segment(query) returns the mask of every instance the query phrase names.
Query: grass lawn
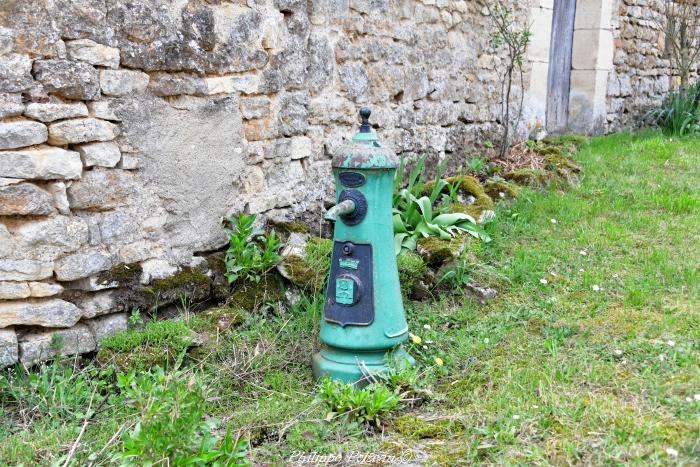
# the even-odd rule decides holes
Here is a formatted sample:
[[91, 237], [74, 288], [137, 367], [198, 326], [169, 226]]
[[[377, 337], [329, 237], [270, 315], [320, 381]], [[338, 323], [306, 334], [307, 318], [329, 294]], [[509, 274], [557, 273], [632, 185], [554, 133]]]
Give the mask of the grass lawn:
[[[289, 310], [273, 309], [244, 317], [244, 323], [218, 341], [211, 353], [196, 353], [183, 374], [191, 389], [194, 380], [207, 385], [206, 414], [219, 420], [221, 434], [228, 426], [250, 440], [248, 454], [254, 462], [284, 464], [294, 452], [316, 453], [357, 452], [403, 455], [418, 463], [446, 465], [475, 464], [665, 464], [698, 465], [700, 457], [700, 145], [699, 139], [668, 139], [655, 132], [598, 137], [576, 155], [584, 173], [581, 185], [567, 190], [525, 191], [516, 202], [499, 204], [497, 220], [488, 226], [494, 242], [474, 245], [470, 260], [476, 269], [489, 264], [501, 275], [498, 298], [483, 306], [464, 296], [406, 305], [412, 331], [423, 341], [408, 347], [418, 357], [428, 399], [421, 404], [403, 404], [374, 428], [333, 415], [317, 398], [309, 360], [317, 345], [321, 300], [309, 296]], [[127, 410], [129, 400], [114, 394], [85, 425], [85, 415], [69, 410], [91, 397], [33, 402], [20, 404], [7, 395], [7, 384], [0, 389], [0, 464], [45, 465], [64, 460], [74, 446], [71, 463], [111, 464], [123, 433], [133, 431], [137, 412]], [[435, 356], [444, 360], [444, 366], [435, 366]], [[114, 392], [100, 385], [97, 392]]]

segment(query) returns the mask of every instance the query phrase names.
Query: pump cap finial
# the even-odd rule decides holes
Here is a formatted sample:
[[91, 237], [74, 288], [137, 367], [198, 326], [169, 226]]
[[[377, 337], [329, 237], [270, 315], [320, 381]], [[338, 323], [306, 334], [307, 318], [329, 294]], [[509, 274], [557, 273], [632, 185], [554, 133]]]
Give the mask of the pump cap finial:
[[371, 114], [371, 109], [367, 107], [362, 107], [359, 113], [361, 118], [361, 122], [360, 133], [371, 133], [371, 128], [369, 122], [369, 118]]

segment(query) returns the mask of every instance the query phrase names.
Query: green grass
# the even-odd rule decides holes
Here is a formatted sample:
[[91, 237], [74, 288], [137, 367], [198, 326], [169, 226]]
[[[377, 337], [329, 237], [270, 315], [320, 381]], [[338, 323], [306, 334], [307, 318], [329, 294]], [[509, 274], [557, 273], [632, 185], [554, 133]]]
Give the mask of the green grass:
[[[249, 457], [257, 463], [283, 464], [295, 451], [325, 453], [356, 451], [410, 456], [425, 464], [564, 465], [696, 465], [700, 452], [700, 356], [700, 144], [697, 139], [667, 139], [657, 132], [596, 138], [575, 156], [583, 168], [581, 185], [567, 190], [524, 191], [516, 202], [499, 204], [497, 219], [487, 227], [494, 240], [490, 244], [472, 243], [468, 264], [476, 270], [493, 270], [499, 298], [482, 307], [466, 296], [442, 298], [435, 302], [407, 303], [409, 324], [423, 342], [408, 347], [420, 363], [421, 389], [401, 403], [393, 418], [383, 416], [380, 428], [331, 414], [318, 393], [310, 369], [310, 357], [318, 348], [318, 327], [323, 299], [309, 296], [293, 307], [274, 306], [235, 317], [236, 326], [209, 334], [209, 342], [196, 349], [187, 369], [211, 390], [205, 413], [221, 421], [221, 430], [231, 429], [250, 440]], [[25, 396], [0, 396], [0, 464], [50, 464], [64, 458], [78, 437], [86, 414], [46, 415], [52, 406], [37, 397], [36, 389]], [[91, 375], [100, 395], [111, 396], [88, 423], [72, 458], [79, 465], [85, 464], [121, 429], [133, 426], [134, 414], [126, 409], [113, 376]], [[154, 340], [131, 334], [114, 339], [108, 346], [129, 350]], [[98, 464], [108, 464], [123, 442], [120, 436], [95, 459]], [[60, 400], [80, 400], [91, 395], [81, 390]], [[184, 327], [173, 335], [187, 336]], [[437, 368], [435, 356], [446, 362]]]

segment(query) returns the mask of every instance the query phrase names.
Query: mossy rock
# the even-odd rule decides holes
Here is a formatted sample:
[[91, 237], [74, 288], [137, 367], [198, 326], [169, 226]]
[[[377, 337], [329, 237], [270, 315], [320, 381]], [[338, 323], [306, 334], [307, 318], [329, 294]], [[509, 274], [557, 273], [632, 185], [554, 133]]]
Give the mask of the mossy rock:
[[331, 259], [333, 244], [332, 240], [317, 237], [313, 237], [308, 240], [305, 248], [303, 257], [296, 255], [290, 255], [284, 258], [282, 262], [278, 268], [284, 277], [301, 289], [312, 292], [317, 292], [323, 290], [330, 268]]
[[280, 233], [284, 234], [299, 233], [307, 233], [307, 234], [311, 232], [311, 228], [307, 225], [301, 222], [297, 221], [290, 222], [273, 222], [272, 224], [275, 230]]
[[445, 240], [435, 237], [420, 238], [417, 243], [417, 252], [424, 260], [427, 265], [433, 269], [437, 269], [443, 264], [452, 260], [460, 256], [464, 249], [465, 243], [464, 239], [460, 237], [456, 237], [449, 240]]
[[548, 154], [544, 156], [544, 158], [548, 165], [548, 169], [557, 171], [560, 170], [565, 170], [569, 171], [573, 173], [578, 173], [581, 171], [581, 167], [573, 160], [563, 155], [559, 154]]
[[210, 298], [212, 279], [200, 270], [195, 268], [184, 267], [172, 276], [162, 279], [153, 280], [150, 284], [135, 286], [133, 291], [126, 293], [124, 299], [125, 303], [134, 308], [140, 308], [149, 312], [154, 311], [159, 307], [175, 303], [185, 297], [191, 301], [201, 301]]
[[559, 146], [546, 145], [544, 146], [539, 146], [535, 148], [535, 152], [543, 156], [553, 155], [556, 156], [562, 156], [564, 152], [563, 148]]
[[505, 174], [505, 179], [516, 183], [520, 185], [537, 187], [540, 188], [546, 187], [553, 179], [553, 173], [542, 170], [529, 168], [520, 169], [514, 170]]
[[262, 277], [258, 283], [242, 283], [233, 291], [228, 300], [227, 305], [235, 309], [243, 310], [249, 312], [253, 312], [266, 304], [275, 303], [285, 300], [285, 291], [280, 277], [272, 274], [267, 274]]
[[150, 321], [141, 329], [130, 329], [104, 339], [100, 344], [100, 348], [95, 359], [102, 365], [115, 364], [120, 370], [137, 369], [146, 369], [156, 366], [166, 367], [174, 362], [180, 355], [194, 344], [195, 340], [193, 333], [183, 321], [177, 320]]
[[446, 439], [457, 433], [464, 432], [464, 424], [458, 421], [447, 419], [425, 420], [412, 415], [404, 415], [394, 419], [392, 423], [397, 432], [406, 437], [412, 439]]
[[490, 179], [484, 183], [484, 188], [491, 198], [496, 200], [504, 198], [511, 199], [516, 199], [520, 195], [521, 189], [518, 185], [501, 179]]
[[227, 299], [231, 291], [231, 287], [226, 276], [225, 253], [221, 252], [208, 256], [206, 260], [209, 271], [212, 276], [211, 283], [211, 295], [213, 299], [221, 301]]
[[415, 286], [426, 271], [427, 265], [421, 256], [413, 252], [407, 251], [402, 251], [397, 257], [397, 264], [402, 295], [405, 299], [410, 297]]
[[138, 283], [142, 272], [142, 268], [140, 264], [136, 263], [129, 264], [121, 263], [107, 270], [100, 273], [97, 276], [96, 282], [101, 285], [106, 285], [112, 283], [116, 283], [120, 286], [125, 286]]
[[247, 314], [241, 309], [229, 306], [223, 306], [221, 307], [211, 308], [198, 313], [191, 319], [190, 326], [192, 330], [198, 333], [216, 334], [227, 332], [244, 323]]

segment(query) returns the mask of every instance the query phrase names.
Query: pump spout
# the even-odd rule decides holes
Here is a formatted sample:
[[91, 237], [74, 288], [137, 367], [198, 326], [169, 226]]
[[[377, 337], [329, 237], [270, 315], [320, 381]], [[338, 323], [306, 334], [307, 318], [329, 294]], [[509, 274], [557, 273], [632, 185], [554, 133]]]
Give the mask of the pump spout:
[[327, 221], [335, 222], [339, 216], [344, 215], [350, 214], [355, 211], [356, 207], [354, 200], [347, 199], [334, 206], [327, 211], [324, 217]]

